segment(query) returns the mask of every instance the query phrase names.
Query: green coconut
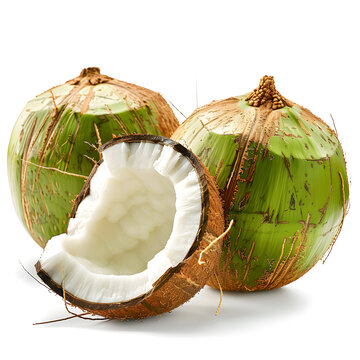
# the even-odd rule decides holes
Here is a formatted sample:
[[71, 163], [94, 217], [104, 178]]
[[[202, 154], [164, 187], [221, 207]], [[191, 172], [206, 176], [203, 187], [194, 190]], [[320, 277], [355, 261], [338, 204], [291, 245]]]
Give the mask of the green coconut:
[[115, 136], [134, 133], [170, 136], [177, 127], [178, 122], [171, 109], [161, 95], [153, 91], [100, 74], [99, 68], [85, 68], [79, 76], [59, 86], [54, 87], [28, 102], [14, 126], [8, 149], [8, 174], [13, 201], [18, 214], [32, 237], [43, 248], [50, 238], [66, 231], [70, 212], [76, 199], [94, 165], [99, 159], [98, 147]]
[[190, 149], [210, 171], [220, 189], [227, 223], [234, 221], [230, 234], [223, 246], [221, 259], [215, 276], [210, 279], [209, 285], [227, 290], [248, 291], [278, 288], [299, 278], [316, 264], [332, 247], [341, 229], [348, 206], [349, 188], [343, 151], [335, 132], [319, 118], [306, 109], [286, 99], [275, 89], [273, 77], [266, 76], [261, 79], [259, 87], [252, 92], [244, 95], [214, 102], [198, 109], [177, 129], [172, 138]]

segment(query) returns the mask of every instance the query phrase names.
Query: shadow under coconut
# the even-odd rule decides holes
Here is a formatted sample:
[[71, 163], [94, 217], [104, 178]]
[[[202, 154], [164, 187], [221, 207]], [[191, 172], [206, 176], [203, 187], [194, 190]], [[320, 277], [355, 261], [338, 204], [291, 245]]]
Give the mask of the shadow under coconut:
[[[309, 298], [304, 296], [300, 291], [290, 286], [274, 290], [268, 291], [246, 293], [232, 292], [224, 292], [221, 306], [217, 317], [215, 314], [219, 304], [220, 292], [207, 286], [188, 302], [169, 313], [163, 314], [156, 317], [140, 320], [131, 320], [121, 321], [116, 319], [99, 321], [94, 321], [75, 318], [58, 322], [40, 325], [48, 327], [85, 328], [120, 332], [124, 331], [129, 332], [158, 333], [170, 336], [182, 334], [186, 336], [205, 331], [207, 335], [233, 333], [234, 329], [247, 331], [250, 327], [254, 327], [279, 318], [284, 318], [305, 310], [309, 304]], [[31, 261], [20, 262], [16, 276], [29, 286], [34, 286], [34, 279], [38, 279], [31, 265]], [[53, 301], [58, 300], [59, 308], [55, 315], [52, 311], [44, 314], [43, 321], [64, 318], [69, 316], [63, 304], [63, 299], [56, 295]], [[79, 313], [76, 308], [70, 307], [71, 311]]]
[[275, 290], [263, 292], [244, 293], [226, 292], [224, 294], [219, 314], [215, 316], [220, 297], [218, 291], [207, 287], [190, 301], [179, 308], [171, 312], [157, 317], [136, 321], [132, 320], [124, 321], [120, 321], [114, 320], [95, 324], [97, 329], [101, 328], [105, 330], [115, 331], [138, 332], [160, 333], [165, 335], [191, 335], [206, 330], [207, 335], [211, 334], [218, 335], [220, 331], [222, 334], [233, 333], [235, 327], [239, 331], [246, 331], [252, 326], [258, 326], [259, 323], [270, 322], [276, 318], [283, 317], [303, 311], [308, 305], [308, 299], [292, 288], [282, 288]]

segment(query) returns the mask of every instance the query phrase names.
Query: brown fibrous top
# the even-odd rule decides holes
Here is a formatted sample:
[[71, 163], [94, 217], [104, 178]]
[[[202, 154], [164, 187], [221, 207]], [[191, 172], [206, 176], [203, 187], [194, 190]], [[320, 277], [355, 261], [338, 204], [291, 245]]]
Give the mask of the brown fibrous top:
[[101, 74], [100, 72], [100, 68], [96, 67], [89, 67], [83, 69], [78, 77], [68, 81], [71, 85], [95, 85], [108, 82], [109, 80], [113, 80], [114, 79], [106, 75]]
[[273, 110], [276, 110], [285, 107], [287, 103], [284, 97], [276, 90], [273, 76], [269, 76], [265, 75], [260, 81], [259, 86], [252, 92], [250, 94], [245, 100], [248, 101], [249, 105], [254, 107], [258, 107], [265, 104], [270, 103]]

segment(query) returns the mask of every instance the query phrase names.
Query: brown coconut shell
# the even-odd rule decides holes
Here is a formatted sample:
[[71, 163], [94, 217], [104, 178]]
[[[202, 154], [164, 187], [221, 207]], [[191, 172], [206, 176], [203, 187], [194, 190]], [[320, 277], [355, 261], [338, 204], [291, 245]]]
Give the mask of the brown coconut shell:
[[[104, 303], [91, 302], [78, 298], [65, 290], [66, 300], [73, 305], [93, 314], [101, 315], [106, 318], [131, 319], [146, 318], [168, 312], [183, 304], [195, 295], [204, 286], [219, 260], [223, 240], [215, 241], [224, 231], [224, 220], [222, 204], [215, 182], [208, 171], [193, 153], [178, 143], [164, 137], [149, 135], [129, 135], [116, 138], [108, 142], [101, 147], [101, 151], [120, 142], [135, 142], [144, 141], [171, 147], [184, 156], [191, 162], [198, 175], [202, 198], [202, 209], [200, 225], [192, 246], [183, 260], [176, 267], [168, 269], [153, 285], [152, 289], [143, 295], [126, 302]], [[55, 283], [43, 269], [39, 260], [35, 266], [39, 277], [58, 295], [63, 296], [64, 291], [61, 285]], [[76, 212], [79, 205], [89, 192], [91, 180], [100, 165], [95, 165], [81, 192], [76, 199], [70, 217], [75, 217]]]

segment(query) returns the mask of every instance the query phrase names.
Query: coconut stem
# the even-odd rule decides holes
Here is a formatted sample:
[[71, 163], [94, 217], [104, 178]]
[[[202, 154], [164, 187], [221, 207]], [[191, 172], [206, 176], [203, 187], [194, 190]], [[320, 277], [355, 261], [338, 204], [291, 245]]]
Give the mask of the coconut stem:
[[249, 105], [254, 107], [258, 107], [266, 103], [270, 103], [273, 110], [276, 110], [285, 107], [287, 104], [285, 98], [276, 90], [273, 76], [269, 76], [265, 75], [260, 81], [259, 86], [252, 92], [250, 94], [245, 100], [248, 101]]
[[83, 77], [96, 75], [100, 75], [100, 68], [98, 67], [88, 67], [90, 68], [85, 68], [81, 71], [80, 76]]
[[110, 77], [100, 73], [100, 68], [96, 67], [87, 67], [89, 68], [84, 68], [81, 72], [79, 76], [71, 80], [67, 81], [68, 84], [75, 85], [85, 86], [88, 85], [95, 85], [108, 82], [109, 81], [114, 79]]

